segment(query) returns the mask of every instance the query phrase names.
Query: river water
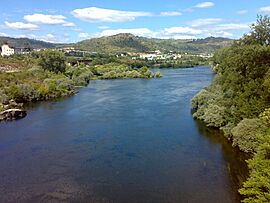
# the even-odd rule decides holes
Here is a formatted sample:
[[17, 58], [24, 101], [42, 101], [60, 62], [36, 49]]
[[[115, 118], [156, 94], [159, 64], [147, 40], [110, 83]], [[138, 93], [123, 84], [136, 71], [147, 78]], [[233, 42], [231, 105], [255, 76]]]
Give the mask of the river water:
[[190, 69], [167, 69], [161, 70], [164, 77], [160, 79], [140, 79], [102, 80], [94, 81], [87, 87], [81, 89], [77, 95], [57, 101], [49, 102], [42, 102], [29, 107], [28, 114], [26, 118], [17, 121], [0, 124], [0, 202], [76, 202], [121, 203], [220, 203], [239, 202], [240, 198], [237, 192], [240, 183], [247, 174], [244, 154], [235, 149], [215, 130], [207, 128], [202, 124], [193, 120], [190, 109], [190, 100], [200, 90], [211, 83], [214, 76], [209, 67], [197, 67]]

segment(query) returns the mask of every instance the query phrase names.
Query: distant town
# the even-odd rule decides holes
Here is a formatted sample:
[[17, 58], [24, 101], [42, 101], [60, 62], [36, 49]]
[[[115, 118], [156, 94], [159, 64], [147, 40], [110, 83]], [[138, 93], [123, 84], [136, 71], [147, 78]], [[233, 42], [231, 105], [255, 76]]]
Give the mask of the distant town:
[[[207, 59], [212, 57], [214, 55], [210, 54], [204, 54], [206, 53], [198, 54], [193, 54], [185, 53], [181, 54], [172, 52], [167, 53], [163, 53], [159, 50], [155, 50], [155, 51], [143, 53], [135, 53], [129, 52], [116, 54], [116, 57], [130, 57], [134, 60], [141, 59], [152, 61], [153, 60], [175, 60], [180, 59], [184, 56], [188, 56], [201, 57]], [[6, 56], [10, 56], [16, 54], [27, 54], [31, 52], [36, 51], [38, 52], [42, 50], [45, 50], [46, 48], [39, 49], [35, 49], [27, 47], [13, 47], [8, 44], [9, 43], [6, 43], [2, 44], [0, 52], [2, 57]], [[62, 47], [60, 48], [54, 48], [51, 50], [57, 50], [63, 52], [67, 55], [70, 56], [79, 56], [77, 55], [83, 56], [87, 54], [97, 54], [97, 52], [92, 52], [81, 50], [76, 49], [73, 47]]]

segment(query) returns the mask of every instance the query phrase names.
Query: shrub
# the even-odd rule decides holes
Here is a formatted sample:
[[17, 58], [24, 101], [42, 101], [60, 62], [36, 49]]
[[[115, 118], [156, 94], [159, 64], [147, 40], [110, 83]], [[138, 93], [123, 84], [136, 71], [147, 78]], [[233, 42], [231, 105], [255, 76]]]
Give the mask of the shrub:
[[202, 119], [207, 123], [207, 126], [212, 127], [222, 127], [225, 123], [225, 118], [224, 116], [226, 111], [225, 107], [220, 106], [215, 104], [210, 104], [205, 111], [203, 117], [202, 115]]
[[39, 64], [44, 70], [48, 70], [57, 73], [61, 72], [61, 73], [65, 72], [66, 67], [65, 62], [65, 57], [63, 53], [58, 51], [48, 50], [46, 50], [39, 53]]
[[259, 135], [260, 135], [266, 132], [266, 128], [267, 129], [265, 125], [261, 120], [256, 118], [257, 119], [245, 119], [240, 122], [237, 126], [232, 129], [233, 141], [233, 146], [238, 146], [242, 151], [247, 152], [255, 152], [258, 146], [259, 142]]
[[262, 144], [258, 147], [258, 151], [256, 155], [252, 159], [248, 161], [248, 165], [250, 170], [250, 176], [246, 182], [244, 183], [243, 188], [239, 190], [240, 194], [244, 196], [245, 199], [242, 201], [245, 203], [265, 203], [270, 202], [270, 136], [268, 133], [261, 141]]
[[259, 115], [259, 117], [265, 124], [266, 125], [269, 127], [270, 127], [270, 108], [267, 109]]

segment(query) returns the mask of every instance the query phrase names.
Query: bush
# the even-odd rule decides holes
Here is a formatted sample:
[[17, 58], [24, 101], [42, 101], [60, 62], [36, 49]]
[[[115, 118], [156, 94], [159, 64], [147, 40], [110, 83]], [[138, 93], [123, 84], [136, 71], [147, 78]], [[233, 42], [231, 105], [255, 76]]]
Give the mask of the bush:
[[266, 125], [269, 127], [270, 127], [270, 108], [267, 109], [259, 115], [259, 117], [264, 123]]
[[224, 116], [226, 113], [226, 108], [215, 104], [210, 104], [204, 112], [203, 116], [201, 117], [207, 124], [207, 126], [212, 127], [220, 127], [224, 126], [225, 122], [225, 118]]
[[248, 161], [248, 165], [250, 170], [250, 176], [246, 182], [244, 183], [243, 188], [239, 190], [240, 194], [244, 196], [244, 203], [265, 203], [270, 202], [270, 134], [267, 134], [261, 141], [262, 144], [258, 147], [258, 151], [254, 158]]
[[48, 70], [57, 73], [61, 73], [65, 72], [66, 67], [65, 62], [65, 57], [63, 53], [58, 51], [48, 50], [46, 50], [39, 53], [39, 64], [44, 70]]
[[259, 119], [243, 119], [237, 126], [232, 129], [233, 141], [233, 146], [238, 146], [242, 151], [247, 152], [255, 152], [259, 144], [259, 136], [266, 132], [266, 127], [264, 123]]

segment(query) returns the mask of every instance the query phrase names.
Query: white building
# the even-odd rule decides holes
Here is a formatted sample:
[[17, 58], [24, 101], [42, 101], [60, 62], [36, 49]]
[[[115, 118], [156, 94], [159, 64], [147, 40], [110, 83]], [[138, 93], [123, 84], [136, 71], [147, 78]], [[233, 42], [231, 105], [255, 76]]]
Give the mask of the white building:
[[1, 50], [1, 56], [9, 56], [14, 54], [15, 52], [16, 51], [12, 48], [10, 48], [7, 44], [3, 44], [5, 45], [2, 45]]

